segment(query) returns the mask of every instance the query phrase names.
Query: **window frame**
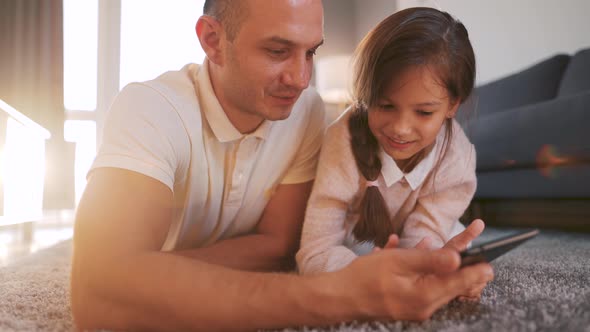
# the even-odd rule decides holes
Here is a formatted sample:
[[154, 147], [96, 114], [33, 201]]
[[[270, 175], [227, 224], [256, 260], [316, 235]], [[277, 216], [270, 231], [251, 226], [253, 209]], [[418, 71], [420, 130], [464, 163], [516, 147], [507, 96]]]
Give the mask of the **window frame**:
[[119, 91], [120, 61], [121, 10], [121, 0], [98, 0], [98, 24], [97, 67], [97, 103], [95, 111], [73, 110], [65, 109], [65, 121], [73, 120], [90, 121], [96, 121], [96, 147], [98, 148], [102, 140], [102, 130], [104, 123], [104, 117], [110, 105]]

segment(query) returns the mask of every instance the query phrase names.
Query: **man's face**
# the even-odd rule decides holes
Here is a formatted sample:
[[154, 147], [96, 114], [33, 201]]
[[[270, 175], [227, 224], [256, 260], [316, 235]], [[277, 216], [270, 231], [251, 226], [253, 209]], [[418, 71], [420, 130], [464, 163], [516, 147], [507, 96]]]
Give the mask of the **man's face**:
[[248, 13], [246, 18], [241, 24], [239, 30], [233, 41], [222, 40], [225, 46], [224, 62], [219, 71], [221, 91], [216, 91], [222, 105], [230, 118], [234, 116], [245, 121], [260, 122], [265, 119], [272, 120], [282, 120], [289, 116], [293, 106], [303, 90], [308, 87], [311, 76], [314, 53], [323, 41], [323, 8], [320, 0], [248, 0]]

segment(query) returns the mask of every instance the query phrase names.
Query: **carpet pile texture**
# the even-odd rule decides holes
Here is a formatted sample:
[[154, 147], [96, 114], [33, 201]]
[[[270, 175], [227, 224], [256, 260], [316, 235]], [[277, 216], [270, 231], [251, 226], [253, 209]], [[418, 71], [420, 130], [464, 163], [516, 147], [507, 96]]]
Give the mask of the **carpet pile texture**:
[[[319, 328], [301, 327], [286, 328], [280, 331], [461, 331], [575, 331], [590, 332], [590, 234], [542, 230], [540, 235], [494, 261], [495, 280], [485, 289], [480, 303], [466, 303], [454, 301], [441, 309], [430, 319], [424, 322], [355, 322]], [[57, 245], [16, 261], [0, 269], [0, 331], [70, 331], [74, 329], [69, 302], [69, 273], [72, 248], [71, 240]], [[484, 241], [510, 232], [510, 230], [489, 228], [479, 240]]]

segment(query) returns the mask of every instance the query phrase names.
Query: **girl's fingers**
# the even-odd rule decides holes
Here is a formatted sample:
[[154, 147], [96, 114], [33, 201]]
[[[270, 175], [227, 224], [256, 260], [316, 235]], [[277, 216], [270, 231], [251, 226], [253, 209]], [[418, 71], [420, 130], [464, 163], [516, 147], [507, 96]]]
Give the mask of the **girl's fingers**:
[[388, 239], [388, 241], [384, 247], [384, 249], [390, 249], [395, 248], [397, 247], [399, 243], [399, 239], [398, 235], [394, 234], [391, 234]]
[[414, 247], [417, 249], [431, 249], [432, 245], [432, 241], [430, 237], [426, 236]]
[[445, 244], [445, 248], [452, 249], [457, 251], [461, 251], [465, 249], [467, 245], [480, 235], [483, 231], [485, 227], [484, 222], [480, 219], [476, 219], [462, 232], [454, 237]]

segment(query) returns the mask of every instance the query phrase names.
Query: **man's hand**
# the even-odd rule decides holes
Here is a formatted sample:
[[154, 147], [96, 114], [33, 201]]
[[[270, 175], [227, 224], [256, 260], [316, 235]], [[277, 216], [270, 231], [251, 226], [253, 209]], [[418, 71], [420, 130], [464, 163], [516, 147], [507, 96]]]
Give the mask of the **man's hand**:
[[485, 284], [493, 278], [493, 272], [490, 265], [486, 263], [460, 268], [460, 258], [456, 250], [444, 248], [437, 250], [402, 249], [378, 250], [372, 254], [358, 258], [340, 272], [343, 276], [345, 284], [352, 290], [358, 292], [355, 296], [371, 318], [406, 320], [426, 320], [440, 307], [460, 295], [467, 294], [476, 285]]
[[[477, 238], [483, 232], [485, 225], [483, 221], [479, 219], [476, 219], [462, 232], [451, 239], [445, 244], [444, 248], [453, 250], [457, 252], [460, 252], [466, 249], [468, 244]], [[481, 298], [481, 293], [486, 286], [488, 281], [474, 285], [458, 297], [459, 300], [464, 301], [477, 301]], [[388, 241], [383, 248], [377, 247], [372, 252], [378, 252], [383, 249], [388, 249], [397, 248], [400, 239], [394, 234], [390, 236]], [[424, 237], [415, 247], [416, 249], [427, 250], [432, 249], [432, 241], [430, 237]]]
[[[476, 219], [463, 231], [448, 241], [444, 246], [445, 248], [460, 252], [466, 249], [469, 243], [476, 239], [483, 232], [485, 225], [483, 221], [479, 219]], [[481, 298], [481, 293], [487, 284], [488, 281], [475, 285], [459, 296], [458, 299], [462, 301], [477, 301]], [[416, 245], [416, 249], [430, 249], [430, 238], [426, 237]]]

